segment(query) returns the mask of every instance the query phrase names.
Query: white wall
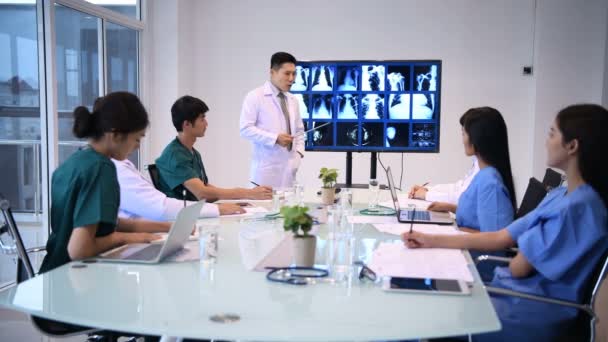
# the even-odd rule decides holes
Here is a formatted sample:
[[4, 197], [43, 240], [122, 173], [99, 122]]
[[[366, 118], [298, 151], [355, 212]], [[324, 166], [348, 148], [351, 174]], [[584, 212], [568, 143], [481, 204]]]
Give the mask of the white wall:
[[583, 1], [567, 0], [539, 0], [537, 10], [535, 57], [536, 89], [534, 127], [534, 149], [533, 174], [538, 178], [543, 176], [546, 165], [546, 154], [544, 144], [548, 129], [560, 109], [571, 104], [585, 102], [602, 103], [605, 82], [608, 0], [587, 0]]
[[[169, 107], [177, 97], [188, 93], [204, 100], [211, 108], [208, 118], [210, 125], [207, 135], [197, 146], [202, 154], [212, 182], [221, 186], [247, 186], [251, 146], [238, 136], [238, 122], [242, 100], [246, 92], [262, 84], [268, 77], [270, 54], [280, 50], [289, 51], [301, 60], [335, 59], [441, 59], [443, 64], [440, 154], [405, 154], [405, 182], [409, 184], [430, 180], [449, 182], [461, 177], [471, 162], [463, 156], [458, 119], [465, 110], [473, 106], [490, 105], [500, 110], [505, 117], [509, 130], [511, 158], [519, 201], [540, 153], [546, 127], [562, 102], [601, 101], [606, 35], [606, 4], [600, 0], [579, 1], [573, 0], [539, 0], [536, 12], [534, 0], [494, 1], [468, 0], [450, 2], [438, 0], [422, 1], [324, 1], [290, 2], [233, 0], [229, 1], [180, 1], [178, 5], [166, 0], [158, 0], [153, 3], [172, 8], [168, 12], [169, 20], [163, 11], [152, 16], [159, 21], [149, 23], [155, 33], [153, 53], [163, 57], [154, 62], [150, 72], [163, 74], [148, 85], [154, 90], [151, 100], [152, 125], [149, 161], [155, 159], [175, 134], [170, 123]], [[345, 153], [308, 152], [298, 177], [307, 186], [318, 186], [317, 173], [321, 166], [339, 167], [343, 181]], [[369, 176], [369, 153], [354, 154], [353, 182], [364, 183]], [[400, 154], [382, 154], [382, 160], [400, 174]], [[535, 63], [535, 76], [522, 76], [522, 66]], [[559, 69], [561, 61], [553, 61], [555, 52], [572, 62]], [[178, 50], [167, 51], [175, 46], [177, 40]]]

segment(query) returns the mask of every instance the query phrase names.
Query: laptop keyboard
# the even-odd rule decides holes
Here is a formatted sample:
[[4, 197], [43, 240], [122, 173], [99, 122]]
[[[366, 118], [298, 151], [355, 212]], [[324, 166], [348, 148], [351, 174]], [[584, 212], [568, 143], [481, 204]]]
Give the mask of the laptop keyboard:
[[164, 244], [153, 244], [149, 246], [142, 249], [126, 258], [124, 259], [131, 260], [151, 260], [157, 257], [163, 245]]
[[430, 213], [427, 211], [417, 211], [410, 210], [406, 211], [402, 211], [401, 213], [402, 219], [406, 220], [417, 221], [430, 221], [431, 217], [430, 218]]

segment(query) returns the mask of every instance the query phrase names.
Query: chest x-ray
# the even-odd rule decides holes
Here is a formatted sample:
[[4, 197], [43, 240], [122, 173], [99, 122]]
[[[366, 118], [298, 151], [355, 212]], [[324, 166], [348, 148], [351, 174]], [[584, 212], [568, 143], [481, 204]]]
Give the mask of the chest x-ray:
[[412, 145], [416, 147], [433, 147], [436, 145], [435, 138], [435, 124], [414, 124], [412, 132]]
[[416, 90], [421, 91], [437, 91], [437, 67], [435, 64], [430, 66], [419, 66], [414, 68], [415, 78]]
[[331, 119], [333, 114], [332, 107], [332, 95], [320, 95], [316, 94], [312, 96], [312, 119]]
[[390, 94], [389, 99], [389, 110], [388, 108], [389, 115], [389, 119], [398, 120], [405, 120], [409, 119], [410, 115], [410, 94]]
[[362, 65], [362, 79], [361, 83], [363, 91], [384, 91], [385, 87], [385, 67], [382, 65]]
[[409, 146], [409, 124], [405, 123], [406, 124], [395, 124], [389, 123], [386, 127], [386, 132], [385, 147], [405, 147]]
[[305, 91], [309, 88], [308, 87], [310, 68], [297, 65], [296, 68], [296, 73], [294, 81], [290, 89], [292, 91]]
[[376, 94], [367, 94], [362, 98], [361, 105], [361, 111], [363, 118], [368, 120], [379, 119], [383, 118], [384, 108], [384, 95]]
[[435, 94], [413, 94], [412, 101], [412, 119], [419, 120], [428, 120], [433, 119], [435, 108]]
[[333, 66], [319, 65], [321, 66], [312, 66], [312, 86], [311, 91], [331, 91], [333, 88], [333, 83], [335, 70]]
[[338, 91], [354, 91], [358, 90], [359, 68], [357, 67], [343, 66], [345, 67], [338, 67], [337, 72], [338, 70], [338, 77], [337, 81], [338, 87]]
[[354, 94], [340, 94], [336, 96], [338, 103], [337, 119], [358, 119], [358, 96]]
[[298, 103], [301, 119], [305, 119], [310, 117], [309, 108], [309, 101], [310, 95], [306, 94], [293, 94], [295, 97]]

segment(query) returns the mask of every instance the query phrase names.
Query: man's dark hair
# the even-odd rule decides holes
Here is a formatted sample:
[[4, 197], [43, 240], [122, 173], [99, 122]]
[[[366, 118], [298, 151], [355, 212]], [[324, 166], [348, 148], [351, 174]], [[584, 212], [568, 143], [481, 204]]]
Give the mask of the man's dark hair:
[[184, 121], [189, 121], [192, 125], [198, 117], [204, 114], [210, 110], [207, 105], [201, 100], [195, 97], [185, 95], [177, 100], [172, 106], [171, 109], [172, 121], [174, 126], [178, 132], [181, 132]]
[[288, 63], [296, 64], [296, 58], [292, 55], [286, 52], [278, 52], [274, 54], [273, 54], [271, 58], [270, 65], [272, 69], [276, 70], [280, 69], [283, 64]]

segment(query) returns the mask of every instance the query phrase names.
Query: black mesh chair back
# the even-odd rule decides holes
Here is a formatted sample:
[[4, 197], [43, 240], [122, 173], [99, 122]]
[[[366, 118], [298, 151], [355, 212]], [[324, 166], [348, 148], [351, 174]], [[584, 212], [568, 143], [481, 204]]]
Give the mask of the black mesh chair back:
[[157, 168], [155, 164], [148, 164], [147, 168], [152, 182], [155, 188], [159, 190], [160, 190], [159, 175], [158, 169]]
[[547, 191], [549, 191], [554, 188], [561, 186], [563, 182], [563, 178], [561, 174], [554, 170], [550, 168], [547, 168], [545, 174], [543, 178], [542, 183], [545, 187]]
[[530, 178], [528, 186], [524, 195], [520, 206], [515, 215], [516, 219], [524, 216], [536, 208], [547, 194], [547, 191], [544, 185], [539, 181], [535, 177]]

